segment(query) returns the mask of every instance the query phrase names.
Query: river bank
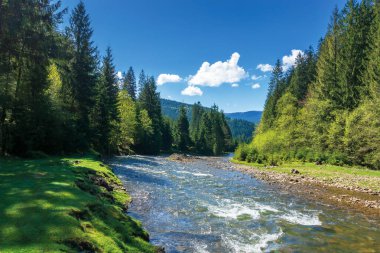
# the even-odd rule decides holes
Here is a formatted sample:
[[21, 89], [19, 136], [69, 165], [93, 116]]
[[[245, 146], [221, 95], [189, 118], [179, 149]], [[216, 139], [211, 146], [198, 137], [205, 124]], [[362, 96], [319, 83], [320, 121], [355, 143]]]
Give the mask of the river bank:
[[288, 192], [255, 177], [251, 174], [241, 172], [229, 167], [236, 167], [225, 157], [201, 157], [186, 155], [173, 155], [169, 156], [122, 156], [111, 159], [108, 163], [123, 183], [133, 199], [127, 214], [139, 220], [149, 232], [151, 244], [161, 245], [167, 253], [188, 252], [216, 252], [221, 253], [244, 252], [345, 252], [348, 247], [354, 252], [378, 252], [380, 224], [380, 217], [372, 217], [356, 212], [321, 204], [320, 201], [309, 200], [294, 192]]
[[278, 188], [289, 192], [295, 195], [323, 203], [324, 204], [347, 208], [369, 215], [380, 216], [380, 171], [374, 171], [362, 169], [339, 167], [340, 166], [291, 163], [278, 166], [267, 166], [237, 161], [233, 159], [225, 164], [219, 164], [221, 168], [225, 168], [229, 170], [237, 170], [250, 175]]
[[0, 239], [0, 252], [7, 252], [156, 252], [157, 248], [149, 243], [149, 235], [142, 228], [138, 221], [126, 215], [125, 211], [131, 199], [122, 184], [109, 167], [104, 164], [94, 156], [80, 157], [50, 157], [42, 159], [29, 160], [17, 159], [0, 159], [0, 166]]

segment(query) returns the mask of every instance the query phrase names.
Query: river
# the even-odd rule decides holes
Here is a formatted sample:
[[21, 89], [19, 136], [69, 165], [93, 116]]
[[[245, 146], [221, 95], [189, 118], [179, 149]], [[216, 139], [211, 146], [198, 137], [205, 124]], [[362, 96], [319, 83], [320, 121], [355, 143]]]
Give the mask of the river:
[[[177, 252], [269, 252], [273, 251], [288, 252], [380, 252], [380, 220], [373, 218], [369, 218], [359, 214], [309, 201], [291, 195], [241, 172], [225, 170], [204, 159], [197, 159], [193, 162], [180, 162], [170, 161], [162, 156], [128, 156], [115, 158], [109, 163], [132, 196], [133, 201], [128, 211], [129, 215], [141, 221], [144, 227], [150, 233], [150, 239], [153, 244], [163, 246], [168, 253]], [[222, 156], [221, 161], [228, 165], [228, 159]]]

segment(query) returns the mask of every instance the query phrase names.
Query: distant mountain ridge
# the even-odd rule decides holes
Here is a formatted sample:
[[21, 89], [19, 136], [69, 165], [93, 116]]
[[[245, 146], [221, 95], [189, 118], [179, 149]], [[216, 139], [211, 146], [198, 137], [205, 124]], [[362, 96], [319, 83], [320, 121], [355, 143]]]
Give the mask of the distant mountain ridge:
[[[225, 113], [227, 122], [231, 130], [232, 134], [234, 138], [243, 141], [248, 141], [251, 139], [253, 131], [260, 120], [262, 112], [258, 111], [251, 111], [247, 112]], [[174, 120], [176, 120], [178, 116], [180, 107], [183, 106], [186, 108], [189, 120], [191, 120], [192, 106], [191, 104], [184, 103], [176, 101], [161, 98], [161, 104], [162, 110], [162, 114]], [[204, 107], [206, 109], [210, 108]]]
[[249, 111], [245, 112], [238, 112], [230, 113], [226, 113], [224, 114], [232, 119], [240, 119], [244, 120], [257, 124], [259, 123], [262, 116], [262, 111]]

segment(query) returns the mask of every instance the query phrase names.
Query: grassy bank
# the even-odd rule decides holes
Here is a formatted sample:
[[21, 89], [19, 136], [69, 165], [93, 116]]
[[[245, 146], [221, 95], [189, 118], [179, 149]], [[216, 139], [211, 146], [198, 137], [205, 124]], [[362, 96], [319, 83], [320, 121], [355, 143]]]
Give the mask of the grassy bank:
[[124, 214], [125, 204], [130, 202], [130, 197], [125, 191], [121, 183], [111, 170], [93, 157], [55, 158], [50, 158], [35, 160], [22, 160], [12, 159], [0, 160], [0, 252], [125, 252], [155, 252], [156, 248], [148, 243], [148, 235], [137, 221]]
[[298, 170], [302, 175], [307, 176], [326, 183], [335, 183], [339, 184], [343, 186], [356, 188], [367, 189], [378, 192], [380, 191], [380, 171], [371, 170], [363, 168], [337, 166], [325, 164], [321, 165], [317, 165], [313, 163], [303, 163], [299, 162], [285, 163], [278, 166], [271, 167], [261, 164], [253, 163], [249, 163], [244, 161], [240, 161], [233, 159], [232, 162], [239, 164], [248, 165], [253, 167], [259, 170], [266, 171], [270, 171], [287, 174], [291, 174], [292, 169]]

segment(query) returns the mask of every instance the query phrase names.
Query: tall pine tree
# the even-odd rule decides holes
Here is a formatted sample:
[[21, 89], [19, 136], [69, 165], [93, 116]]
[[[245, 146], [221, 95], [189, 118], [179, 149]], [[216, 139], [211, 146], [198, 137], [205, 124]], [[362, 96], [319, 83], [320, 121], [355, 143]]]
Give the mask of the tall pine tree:
[[97, 49], [93, 44], [92, 37], [93, 31], [91, 27], [89, 15], [87, 13], [83, 1], [80, 2], [73, 11], [70, 18], [70, 25], [69, 29], [70, 35], [74, 48], [71, 70], [71, 89], [73, 94], [76, 119], [77, 143], [77, 147], [80, 149], [85, 149], [89, 147], [90, 134], [90, 126], [89, 117], [91, 108], [94, 104], [93, 98], [94, 90], [97, 80]]

